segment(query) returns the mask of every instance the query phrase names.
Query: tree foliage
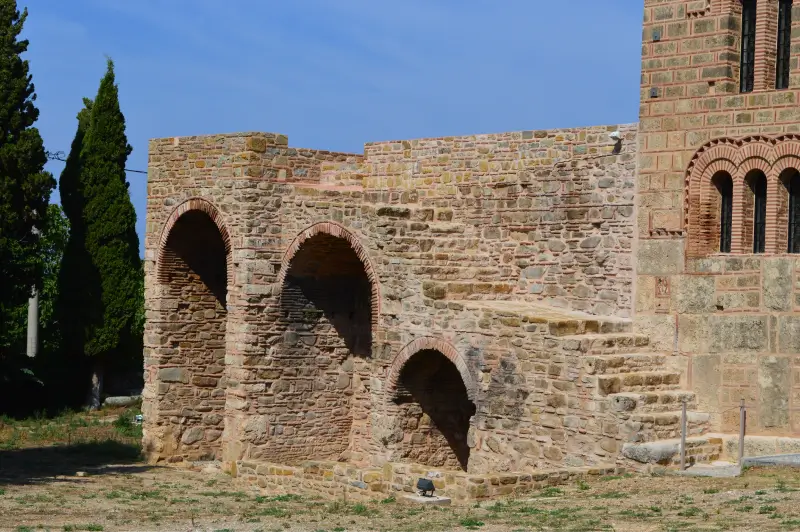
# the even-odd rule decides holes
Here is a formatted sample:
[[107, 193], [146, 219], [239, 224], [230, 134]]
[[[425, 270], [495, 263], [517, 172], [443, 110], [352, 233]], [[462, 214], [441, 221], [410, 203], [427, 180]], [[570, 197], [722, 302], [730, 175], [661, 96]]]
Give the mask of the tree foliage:
[[116, 365], [123, 359], [140, 359], [142, 344], [143, 279], [138, 237], [135, 229], [136, 215], [129, 196], [125, 167], [131, 148], [125, 135], [125, 120], [120, 108], [113, 64], [110, 59], [95, 100], [84, 99], [84, 108], [78, 115], [78, 127], [60, 182], [60, 188], [64, 210], [70, 221], [70, 234], [59, 279], [60, 293], [58, 312], [64, 347], [64, 360], [82, 361], [85, 356], [93, 359], [92, 366]]
[[28, 11], [19, 12], [15, 0], [0, 0], [0, 359], [17, 354], [18, 309], [27, 302], [33, 286], [41, 287], [43, 241], [34, 233], [34, 228], [42, 230], [51, 192], [55, 185], [54, 178], [43, 169], [47, 160], [41, 136], [33, 125], [38, 117], [38, 110], [34, 104], [36, 97], [28, 62], [20, 57], [27, 51], [28, 41], [19, 39]]

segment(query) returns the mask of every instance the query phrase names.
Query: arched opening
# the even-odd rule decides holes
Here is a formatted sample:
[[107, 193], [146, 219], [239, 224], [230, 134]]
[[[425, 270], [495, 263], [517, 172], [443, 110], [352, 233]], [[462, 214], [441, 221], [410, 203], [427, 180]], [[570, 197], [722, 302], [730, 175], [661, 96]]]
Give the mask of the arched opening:
[[752, 170], [745, 176], [746, 190], [744, 195], [743, 216], [743, 226], [745, 241], [744, 249], [751, 248], [753, 253], [764, 253], [765, 249], [766, 235], [767, 185], [766, 175], [760, 170]]
[[411, 356], [400, 371], [394, 402], [398, 407], [397, 420], [402, 436], [398, 435], [399, 444], [394, 459], [436, 467], [467, 470], [470, 452], [467, 435], [470, 427], [470, 420], [476, 411], [476, 406], [469, 398], [465, 384], [456, 365], [438, 350], [424, 349]]
[[712, 178], [712, 183], [717, 193], [714, 198], [715, 202], [713, 209], [718, 218], [714, 226], [718, 227], [719, 243], [719, 251], [723, 253], [727, 253], [731, 252], [732, 230], [733, 194], [733, 185], [731, 176], [726, 172], [722, 171], [716, 173]]
[[272, 434], [263, 452], [288, 463], [306, 460], [310, 456], [322, 459], [354, 459], [354, 450], [367, 435], [365, 426], [369, 411], [368, 385], [370, 377], [369, 360], [372, 348], [373, 288], [368, 266], [361, 258], [347, 238], [320, 232], [302, 240], [283, 271], [280, 301], [280, 326], [283, 333], [282, 340], [273, 353], [274, 400], [271, 405], [281, 428]]
[[155, 351], [158, 357], [158, 398], [160, 419], [169, 425], [168, 432], [172, 434], [175, 447], [170, 454], [189, 460], [219, 458], [225, 401], [224, 380], [227, 310], [227, 276], [228, 250], [220, 230], [208, 214], [200, 210], [189, 210], [180, 216], [170, 229], [159, 259], [159, 280], [164, 288], [161, 295], [160, 345]]
[[[781, 173], [780, 178], [784, 193], [780, 195], [778, 209], [777, 220], [786, 220], [786, 224], [778, 227], [778, 238], [787, 242], [787, 249], [788, 253], [800, 253], [800, 172], [794, 168], [788, 168]], [[786, 234], [781, 234], [784, 229]]]

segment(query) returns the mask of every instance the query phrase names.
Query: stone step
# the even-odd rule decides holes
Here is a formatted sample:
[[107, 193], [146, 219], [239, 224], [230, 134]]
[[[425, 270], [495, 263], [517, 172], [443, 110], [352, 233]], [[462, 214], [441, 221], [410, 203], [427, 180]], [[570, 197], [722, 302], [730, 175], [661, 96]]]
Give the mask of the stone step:
[[[680, 464], [680, 439], [676, 438], [643, 443], [625, 443], [622, 450], [622, 456], [633, 461], [644, 464], [657, 464], [665, 466], [676, 466]], [[720, 437], [712, 435], [686, 437], [686, 448], [687, 464], [709, 462], [719, 459], [722, 452], [723, 441]]]
[[[626, 442], [654, 442], [660, 440], [681, 438], [681, 412], [670, 412], [644, 413], [633, 413], [621, 426], [622, 436]], [[690, 411], [687, 415], [687, 437], [704, 435], [710, 429], [710, 414]]]
[[571, 354], [594, 355], [629, 353], [640, 351], [649, 345], [650, 340], [648, 335], [626, 332], [593, 334], [583, 334], [569, 335], [561, 337], [561, 346], [563, 351]]
[[642, 392], [653, 391], [676, 390], [680, 388], [680, 383], [681, 373], [670, 371], [654, 371], [652, 372], [639, 372], [623, 373], [615, 375], [601, 375], [597, 377], [597, 387], [598, 393], [602, 396], [624, 392]]
[[694, 392], [683, 390], [671, 390], [667, 391], [643, 392], [626, 392], [608, 395], [608, 402], [609, 410], [613, 412], [658, 413], [677, 411], [684, 400], [687, 404], [687, 410], [691, 411], [696, 408], [696, 396]]
[[667, 359], [667, 355], [655, 353], [621, 353], [623, 354], [601, 355], [593, 355], [582, 358], [583, 369], [590, 375], [603, 375], [622, 374], [636, 372], [655, 372], [664, 370], [664, 365]]

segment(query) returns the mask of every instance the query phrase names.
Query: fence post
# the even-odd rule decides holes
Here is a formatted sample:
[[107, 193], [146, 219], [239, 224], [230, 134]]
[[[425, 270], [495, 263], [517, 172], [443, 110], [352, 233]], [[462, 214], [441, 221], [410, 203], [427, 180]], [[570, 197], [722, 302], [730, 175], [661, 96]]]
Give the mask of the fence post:
[[686, 454], [686, 444], [687, 422], [687, 408], [686, 399], [684, 398], [682, 402], [681, 427], [680, 457], [680, 469], [681, 471], [685, 470]]
[[739, 440], [738, 459], [738, 463], [741, 468], [744, 454], [745, 436], [746, 412], [745, 402], [744, 398], [741, 398], [740, 403], [740, 419]]

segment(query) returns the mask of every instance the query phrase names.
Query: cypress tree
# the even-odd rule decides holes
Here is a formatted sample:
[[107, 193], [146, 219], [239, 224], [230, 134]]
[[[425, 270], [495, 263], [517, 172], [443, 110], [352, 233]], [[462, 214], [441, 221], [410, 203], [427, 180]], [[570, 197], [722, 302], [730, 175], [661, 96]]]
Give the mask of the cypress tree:
[[84, 358], [90, 302], [97, 293], [100, 283], [85, 246], [86, 235], [84, 219], [85, 196], [81, 183], [82, 161], [81, 157], [84, 141], [90, 122], [92, 101], [84, 97], [84, 107], [77, 115], [78, 125], [64, 169], [59, 177], [59, 189], [63, 211], [69, 221], [70, 230], [58, 277], [58, 294], [55, 312], [60, 336], [60, 347], [47, 363], [54, 378], [49, 382], [54, 401], [77, 407], [85, 398], [85, 390], [73, 384], [84, 381], [85, 363]]
[[90, 302], [89, 322], [85, 354], [92, 359], [93, 374], [90, 401], [90, 407], [98, 407], [104, 368], [116, 364], [122, 357], [141, 356], [141, 338], [136, 338], [136, 326], [142, 287], [138, 236], [135, 228], [136, 214], [130, 198], [125, 170], [127, 159], [132, 151], [125, 133], [125, 120], [120, 108], [113, 63], [109, 58], [106, 71], [91, 109], [90, 118], [81, 153], [81, 185], [85, 201], [83, 212], [85, 227], [85, 247], [100, 283]]
[[79, 115], [79, 126], [65, 170], [63, 187], [67, 192], [64, 207], [70, 220], [71, 232], [62, 272], [62, 287], [80, 286], [79, 292], [73, 289], [63, 296], [62, 313], [73, 311], [72, 324], [64, 324], [64, 333], [71, 336], [66, 342], [74, 357], [76, 349], [89, 360], [92, 376], [89, 399], [89, 407], [98, 408], [105, 369], [119, 367], [125, 358], [141, 357], [140, 312], [143, 287], [138, 237], [135, 230], [136, 214], [130, 199], [125, 171], [127, 159], [132, 150], [125, 135], [125, 122], [119, 103], [113, 64], [110, 59], [94, 102], [87, 102], [88, 117]]
[[40, 239], [33, 228], [42, 229], [46, 215], [50, 194], [55, 185], [52, 175], [43, 170], [47, 160], [41, 136], [33, 125], [38, 118], [38, 110], [34, 104], [36, 97], [28, 62], [20, 56], [27, 51], [28, 41], [19, 39], [28, 11], [19, 12], [15, 0], [0, 0], [0, 373], [3, 366], [7, 367], [9, 355], [17, 352], [14, 335], [20, 324], [14, 322], [17, 311], [31, 295], [33, 286], [40, 287], [43, 264]]

